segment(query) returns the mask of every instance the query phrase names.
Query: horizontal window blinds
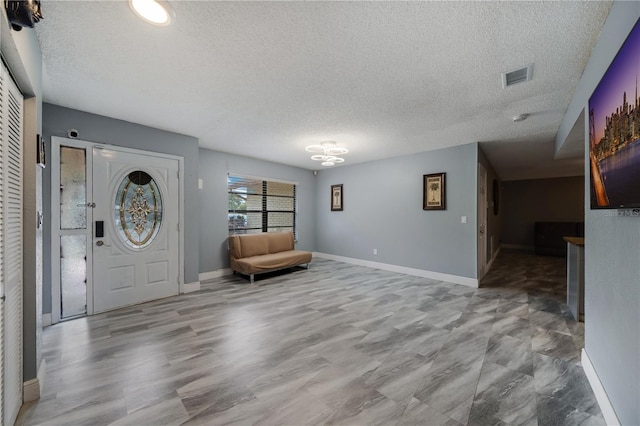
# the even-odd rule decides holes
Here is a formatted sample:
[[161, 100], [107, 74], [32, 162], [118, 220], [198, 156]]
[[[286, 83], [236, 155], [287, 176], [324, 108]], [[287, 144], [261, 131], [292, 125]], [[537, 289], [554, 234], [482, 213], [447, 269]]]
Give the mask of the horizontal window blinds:
[[266, 232], [289, 231], [296, 233], [296, 184], [279, 181], [273, 181], [257, 178], [229, 175], [228, 180], [228, 223], [229, 235]]

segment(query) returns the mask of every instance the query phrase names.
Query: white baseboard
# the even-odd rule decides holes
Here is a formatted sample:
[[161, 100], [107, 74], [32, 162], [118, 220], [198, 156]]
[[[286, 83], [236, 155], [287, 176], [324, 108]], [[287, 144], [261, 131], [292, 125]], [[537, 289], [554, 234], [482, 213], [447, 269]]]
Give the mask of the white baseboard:
[[608, 426], [621, 426], [616, 414], [603, 386], [595, 370], [585, 349], [583, 347], [581, 355], [581, 362], [586, 376], [590, 384], [600, 408], [605, 421]]
[[41, 362], [40, 366], [38, 370], [38, 377], [35, 378], [23, 383], [23, 400], [25, 403], [37, 400], [40, 398], [42, 388], [43, 388], [46, 375], [46, 362], [44, 357]]
[[229, 268], [225, 268], [214, 271], [204, 272], [199, 274], [199, 280], [202, 281], [208, 280], [225, 276], [232, 275], [233, 271]]
[[185, 294], [197, 291], [199, 291], [201, 287], [200, 285], [200, 281], [196, 281], [198, 282], [187, 283], [183, 284], [181, 290], [181, 294]]
[[52, 314], [50, 313], [44, 313], [46, 314], [42, 314], [42, 327], [47, 327], [51, 325], [52, 323]]
[[40, 386], [39, 379], [35, 378], [23, 383], [23, 396], [24, 402], [28, 402], [38, 400], [40, 397]]
[[478, 279], [454, 275], [418, 269], [383, 263], [370, 261], [359, 259], [333, 255], [319, 252], [314, 252], [313, 255], [322, 258], [332, 260], [363, 266], [400, 273], [408, 275], [426, 278], [458, 284], [476, 288], [478, 287]]

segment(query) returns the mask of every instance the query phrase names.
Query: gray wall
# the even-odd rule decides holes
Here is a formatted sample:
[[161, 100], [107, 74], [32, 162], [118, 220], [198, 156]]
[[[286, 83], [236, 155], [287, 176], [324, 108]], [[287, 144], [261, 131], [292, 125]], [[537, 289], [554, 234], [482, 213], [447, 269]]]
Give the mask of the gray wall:
[[[500, 245], [502, 237], [502, 211], [504, 210], [502, 192], [502, 183], [500, 178], [479, 145], [478, 146], [478, 162], [482, 164], [487, 171], [487, 191], [488, 195], [487, 212], [487, 261], [490, 261], [492, 256], [494, 256]], [[494, 188], [493, 183], [495, 179], [498, 183], [498, 194], [499, 198], [498, 207], [498, 213], [494, 214]]]
[[[94, 142], [151, 151], [184, 157], [184, 201], [185, 205], [184, 218], [184, 275], [185, 283], [197, 282], [199, 269], [199, 210], [195, 207], [198, 203], [197, 175], [198, 171], [198, 142], [196, 138], [160, 130], [132, 123], [49, 104], [44, 104], [43, 115], [43, 132], [49, 152], [51, 136], [67, 137], [67, 130], [73, 128], [79, 131], [78, 139]], [[45, 216], [44, 241], [43, 313], [51, 312], [51, 295], [50, 256], [51, 226], [50, 167], [47, 167], [43, 176], [44, 194], [43, 200]], [[50, 151], [47, 157], [51, 158]]]
[[503, 213], [502, 240], [504, 244], [514, 245], [533, 250], [534, 246], [534, 225], [536, 221], [577, 222], [584, 222], [584, 176], [558, 178], [510, 181], [503, 182]]
[[228, 206], [227, 199], [227, 173], [297, 182], [297, 228], [298, 240], [295, 247], [304, 250], [314, 251], [316, 246], [315, 233], [316, 216], [315, 201], [315, 177], [311, 171], [303, 169], [200, 148], [199, 153], [199, 173], [203, 183], [203, 189], [199, 191], [200, 224], [199, 228], [200, 254], [200, 272], [210, 272], [229, 267], [229, 257], [227, 247], [228, 228], [227, 223]]
[[24, 96], [24, 109], [23, 194], [23, 271], [23, 378], [26, 381], [36, 378], [41, 361], [41, 341], [42, 323], [41, 319], [42, 289], [42, 230], [35, 226], [37, 211], [41, 210], [42, 170], [34, 164], [36, 135], [41, 134], [42, 118], [42, 71], [41, 54], [38, 41], [34, 30], [28, 28], [18, 32], [10, 30], [4, 7], [0, 17], [1, 45], [2, 55]]
[[[585, 204], [585, 349], [621, 423], [625, 425], [640, 425], [640, 258], [640, 217], [617, 217], [615, 210], [590, 210], [590, 201], [587, 195]], [[556, 143], [561, 144], [582, 111], [588, 107], [588, 100], [620, 47], [640, 16], [640, 2], [616, 1], [613, 6], [590, 58], [558, 132]], [[588, 121], [585, 125], [585, 175], [589, 177], [588, 144]], [[589, 195], [589, 180], [585, 179], [584, 192]]]
[[[476, 219], [477, 143], [384, 160], [321, 170], [318, 175], [317, 190], [317, 251], [324, 253], [473, 278], [477, 277]], [[446, 172], [446, 211], [422, 211], [423, 174]], [[330, 188], [331, 184], [343, 184], [344, 211], [330, 212]], [[467, 216], [468, 223], [461, 225], [461, 216]], [[378, 249], [378, 256], [373, 255], [373, 248]]]

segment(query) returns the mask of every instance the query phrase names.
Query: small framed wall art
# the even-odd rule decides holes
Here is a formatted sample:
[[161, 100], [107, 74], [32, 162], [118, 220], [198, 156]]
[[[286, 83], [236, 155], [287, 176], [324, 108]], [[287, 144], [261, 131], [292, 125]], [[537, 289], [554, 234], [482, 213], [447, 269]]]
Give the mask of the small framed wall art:
[[331, 211], [343, 211], [343, 187], [342, 183], [337, 185], [331, 185]]
[[446, 173], [436, 173], [434, 174], [429, 174], [423, 175], [423, 210], [446, 210], [446, 192], [445, 179]]

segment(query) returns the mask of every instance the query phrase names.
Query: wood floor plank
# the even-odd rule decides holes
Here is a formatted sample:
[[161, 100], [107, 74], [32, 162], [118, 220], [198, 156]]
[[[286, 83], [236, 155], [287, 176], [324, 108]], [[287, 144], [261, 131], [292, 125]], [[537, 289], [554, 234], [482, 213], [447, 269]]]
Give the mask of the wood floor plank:
[[199, 292], [168, 298], [50, 326], [43, 330], [43, 351], [48, 370], [42, 399], [23, 406], [18, 425], [71, 424], [101, 425], [182, 424], [298, 425], [307, 424], [426, 424], [430, 425], [501, 424], [605, 424], [578, 360], [584, 340], [584, 324], [573, 321], [565, 304], [565, 260], [502, 252], [478, 289], [316, 258], [309, 269], [295, 269], [257, 277], [254, 285], [235, 275], [203, 282]]

